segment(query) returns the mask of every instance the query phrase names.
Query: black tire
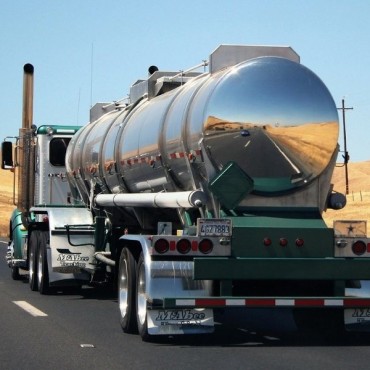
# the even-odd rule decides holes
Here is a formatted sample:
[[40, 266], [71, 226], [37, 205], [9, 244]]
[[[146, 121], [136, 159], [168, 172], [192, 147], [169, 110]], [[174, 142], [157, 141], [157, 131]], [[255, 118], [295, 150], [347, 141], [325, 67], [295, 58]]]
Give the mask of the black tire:
[[120, 322], [122, 329], [125, 333], [137, 333], [136, 314], [136, 306], [135, 302], [136, 292], [136, 276], [137, 264], [134, 257], [129, 249], [125, 247], [122, 251], [120, 257], [118, 275], [118, 299], [120, 314]]
[[30, 288], [33, 292], [38, 290], [37, 269], [37, 257], [38, 253], [39, 237], [39, 232], [40, 231], [36, 230], [31, 233], [29, 241], [29, 253], [28, 257], [29, 277], [29, 282]]
[[37, 276], [38, 286], [40, 294], [46, 295], [50, 293], [49, 276], [48, 268], [47, 251], [47, 247], [49, 236], [47, 231], [40, 231], [39, 238], [38, 256], [37, 261], [38, 261], [37, 270]]
[[136, 289], [136, 313], [137, 325], [139, 333], [143, 341], [150, 341], [151, 337], [148, 332], [147, 315], [147, 309], [146, 288], [145, 267], [145, 263], [143, 253], [141, 253], [138, 262], [137, 266]]

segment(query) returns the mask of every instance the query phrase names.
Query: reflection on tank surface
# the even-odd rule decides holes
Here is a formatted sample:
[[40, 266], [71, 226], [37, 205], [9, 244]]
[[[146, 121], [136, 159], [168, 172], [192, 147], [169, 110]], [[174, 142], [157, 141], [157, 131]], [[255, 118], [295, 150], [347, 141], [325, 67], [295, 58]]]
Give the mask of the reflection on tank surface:
[[[217, 86], [210, 100], [204, 126], [205, 144], [209, 157], [220, 170], [230, 161], [234, 161], [254, 180], [254, 190], [267, 192], [283, 191], [302, 186], [318, 176], [328, 164], [336, 148], [338, 136], [338, 116], [331, 95], [318, 77], [301, 65], [282, 58], [264, 58], [264, 60], [255, 59], [236, 68]], [[217, 91], [223, 91], [222, 100]]]

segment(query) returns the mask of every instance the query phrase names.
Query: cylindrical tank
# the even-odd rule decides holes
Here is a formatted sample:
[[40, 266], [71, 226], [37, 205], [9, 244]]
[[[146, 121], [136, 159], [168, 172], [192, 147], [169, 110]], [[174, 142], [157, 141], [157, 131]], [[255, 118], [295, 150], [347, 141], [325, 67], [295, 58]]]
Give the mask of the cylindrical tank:
[[[332, 97], [325, 85], [314, 73], [299, 63], [284, 58], [268, 56], [255, 58], [213, 73], [206, 73], [191, 79], [182, 86], [152, 98], [144, 98], [131, 106], [108, 113], [85, 127], [72, 139], [67, 152], [67, 171], [71, 183], [80, 193], [85, 202], [95, 193], [125, 193], [190, 191], [200, 189], [212, 196], [208, 189], [208, 183], [232, 161], [252, 180], [253, 188], [252, 193], [257, 196], [271, 198], [299, 191], [316, 179], [332, 162], [336, 151], [339, 130], [337, 109]], [[245, 205], [247, 201], [241, 200], [240, 204]]]

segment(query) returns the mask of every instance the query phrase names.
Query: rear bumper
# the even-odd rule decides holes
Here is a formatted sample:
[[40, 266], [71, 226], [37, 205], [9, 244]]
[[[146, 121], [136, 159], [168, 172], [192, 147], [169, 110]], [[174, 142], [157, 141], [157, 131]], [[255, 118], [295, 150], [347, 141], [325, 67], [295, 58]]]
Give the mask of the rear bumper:
[[370, 280], [370, 259], [352, 258], [265, 258], [261, 259], [257, 258], [196, 258], [194, 261], [194, 279], [198, 280]]

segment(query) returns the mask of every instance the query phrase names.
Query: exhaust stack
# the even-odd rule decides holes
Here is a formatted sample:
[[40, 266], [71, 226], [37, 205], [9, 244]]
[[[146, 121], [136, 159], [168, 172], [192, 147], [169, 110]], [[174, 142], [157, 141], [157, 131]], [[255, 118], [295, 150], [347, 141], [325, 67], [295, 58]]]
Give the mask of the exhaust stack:
[[31, 128], [33, 121], [33, 98], [34, 76], [34, 69], [33, 65], [28, 63], [24, 65], [23, 91], [23, 105], [22, 124], [22, 128]]
[[22, 123], [22, 127], [19, 131], [19, 141], [17, 146], [18, 152], [18, 193], [17, 206], [20, 211], [27, 214], [34, 201], [34, 185], [35, 175], [34, 171], [35, 165], [35, 148], [33, 128], [33, 98], [34, 76], [34, 68], [32, 64], [25, 64], [24, 67], [23, 90], [23, 102]]

